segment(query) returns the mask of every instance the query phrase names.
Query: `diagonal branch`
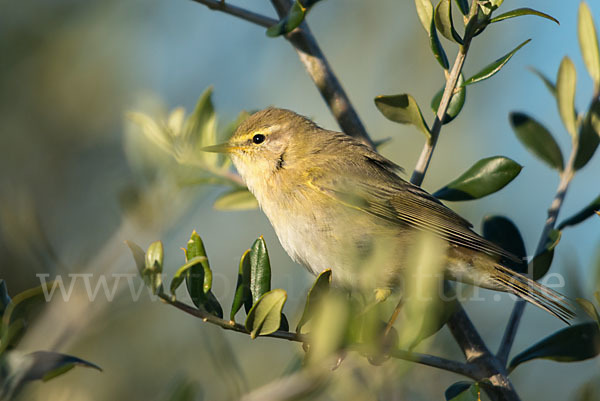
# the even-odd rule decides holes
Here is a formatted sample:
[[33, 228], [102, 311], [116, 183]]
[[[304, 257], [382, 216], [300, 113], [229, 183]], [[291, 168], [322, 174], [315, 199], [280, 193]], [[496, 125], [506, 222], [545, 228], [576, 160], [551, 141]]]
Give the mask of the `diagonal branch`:
[[[560, 173], [560, 181], [554, 198], [547, 213], [547, 218], [534, 256], [544, 251], [549, 233], [554, 228], [567, 191], [575, 171], [574, 165], [579, 146], [578, 139], [573, 139], [573, 143], [566, 169]], [[526, 302], [520, 299], [516, 303], [513, 309], [498, 351], [497, 356], [504, 366], [506, 366], [512, 345], [515, 339], [517, 330], [525, 308]]]
[[[285, 36], [296, 50], [300, 59], [317, 88], [330, 109], [340, 128], [347, 134], [373, 147], [374, 145], [356, 111], [352, 105], [346, 93], [311, 32], [305, 20], [299, 27]], [[284, 17], [291, 6], [290, 0], [271, 0], [280, 18]]]

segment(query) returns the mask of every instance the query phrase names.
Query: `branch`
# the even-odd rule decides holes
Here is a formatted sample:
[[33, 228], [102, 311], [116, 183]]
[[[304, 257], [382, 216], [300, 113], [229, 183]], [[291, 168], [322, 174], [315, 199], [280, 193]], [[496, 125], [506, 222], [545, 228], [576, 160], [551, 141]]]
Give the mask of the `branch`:
[[[305, 20], [299, 27], [285, 36], [296, 50], [300, 59], [310, 76], [343, 132], [374, 148], [372, 141], [337, 77], [333, 71], [311, 32]], [[286, 15], [291, 5], [290, 0], [270, 0], [281, 19]]]
[[[467, 365], [474, 365], [488, 374], [478, 379], [487, 379], [491, 385], [483, 387], [491, 400], [520, 400], [509, 379], [505, 367], [489, 350], [460, 303], [457, 302], [456, 310], [447, 323], [448, 328], [463, 352], [467, 361]], [[421, 185], [428, 168], [440, 134], [443, 119], [446, 113], [452, 96], [454, 92], [466, 58], [474, 32], [474, 26], [471, 24], [471, 29], [467, 29], [452, 68], [446, 80], [446, 84], [431, 131], [431, 136], [424, 146], [410, 180], [415, 185]], [[470, 23], [476, 21], [478, 10], [478, 0], [473, 0], [465, 26], [469, 27]]]
[[[394, 358], [410, 361], [463, 375], [470, 378], [476, 379], [481, 377], [477, 369], [464, 363], [459, 362], [440, 357], [403, 350], [392, 350], [389, 355]], [[250, 335], [250, 332], [242, 325], [233, 321], [229, 321], [218, 317], [210, 313], [205, 310], [196, 308], [176, 300], [164, 293], [160, 293], [156, 295], [165, 303], [173, 306], [186, 313], [209, 323], [214, 324], [226, 330], [234, 331], [243, 334]], [[289, 341], [305, 343], [307, 340], [306, 336], [288, 331], [279, 330], [262, 337], [269, 337], [281, 339]], [[362, 349], [365, 345], [358, 344], [351, 347], [354, 349]]]
[[[579, 146], [578, 139], [573, 138], [572, 147], [566, 169], [560, 173], [560, 181], [555, 195], [548, 211], [547, 218], [534, 255], [537, 255], [544, 251], [549, 233], [554, 228], [567, 191], [575, 172], [574, 165]], [[526, 302], [520, 298], [516, 303], [513, 309], [503, 336], [497, 355], [498, 359], [502, 362], [503, 366], [506, 366], [512, 345], [515, 339], [516, 335], [524, 310]]]
[[233, 5], [230, 5], [220, 0], [191, 0], [193, 1], [202, 4], [215, 11], [220, 11], [237, 17], [263, 27], [268, 28], [273, 25], [277, 24], [278, 21], [262, 15]]

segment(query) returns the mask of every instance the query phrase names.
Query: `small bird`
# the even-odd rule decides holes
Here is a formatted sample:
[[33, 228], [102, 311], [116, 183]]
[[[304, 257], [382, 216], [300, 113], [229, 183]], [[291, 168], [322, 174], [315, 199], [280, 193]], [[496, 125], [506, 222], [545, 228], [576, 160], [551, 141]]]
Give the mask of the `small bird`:
[[228, 153], [240, 175], [270, 221], [283, 247], [293, 260], [303, 265], [314, 274], [331, 268], [334, 282], [341, 286], [356, 288], [368, 261], [375, 261], [377, 274], [373, 289], [392, 288], [398, 284], [407, 268], [407, 257], [423, 232], [434, 234], [444, 246], [444, 274], [446, 278], [490, 289], [512, 293], [552, 314], [566, 322], [574, 316], [561, 295], [508, 268], [525, 262], [472, 231], [472, 225], [421, 188], [408, 182], [400, 177], [401, 168], [368, 146], [345, 134], [321, 128], [309, 119], [286, 109], [268, 108], [249, 116], [237, 129], [227, 143], [208, 147], [205, 151]]

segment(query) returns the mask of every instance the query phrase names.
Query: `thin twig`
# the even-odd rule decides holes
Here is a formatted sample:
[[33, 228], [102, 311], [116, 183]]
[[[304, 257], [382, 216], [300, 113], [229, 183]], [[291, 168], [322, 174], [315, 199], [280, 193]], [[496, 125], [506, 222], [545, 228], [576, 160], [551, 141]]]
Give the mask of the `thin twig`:
[[[574, 175], [575, 170], [574, 165], [578, 149], [578, 139], [573, 139], [571, 152], [565, 170], [560, 173], [560, 181], [555, 195], [548, 211], [547, 218], [543, 229], [534, 255], [538, 255], [545, 250], [548, 236], [555, 225], [570, 183]], [[525, 300], [519, 299], [514, 306], [502, 339], [497, 355], [498, 359], [506, 366], [512, 345], [514, 342], [516, 335], [526, 304]]]
[[278, 21], [269, 17], [232, 5], [228, 4], [224, 1], [216, 0], [191, 0], [204, 5], [211, 9], [211, 10], [220, 11], [237, 17], [253, 23], [263, 27], [268, 28], [278, 23]]
[[[473, 379], [479, 378], [482, 376], [475, 367], [459, 362], [440, 357], [403, 350], [392, 350], [389, 355], [394, 358], [405, 360], [460, 374]], [[172, 297], [163, 293], [157, 295], [162, 301], [184, 312], [209, 323], [214, 324], [226, 330], [230, 330], [250, 336], [250, 332], [242, 325], [233, 321], [229, 321], [218, 317], [202, 309], [196, 308], [179, 301], [172, 299]], [[307, 342], [306, 336], [292, 332], [279, 330], [262, 337], [271, 337], [296, 342]], [[364, 348], [364, 345], [357, 344], [352, 346], [353, 349], [359, 349]]]

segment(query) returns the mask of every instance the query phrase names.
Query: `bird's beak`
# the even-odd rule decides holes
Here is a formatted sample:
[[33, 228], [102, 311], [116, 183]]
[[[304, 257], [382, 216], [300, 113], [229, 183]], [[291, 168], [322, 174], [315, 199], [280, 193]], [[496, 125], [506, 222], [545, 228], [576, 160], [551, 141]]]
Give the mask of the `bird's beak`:
[[200, 149], [201, 151], [217, 153], [231, 153], [239, 147], [233, 146], [232, 146], [228, 143], [224, 143], [215, 145], [212, 146], [204, 147]]

